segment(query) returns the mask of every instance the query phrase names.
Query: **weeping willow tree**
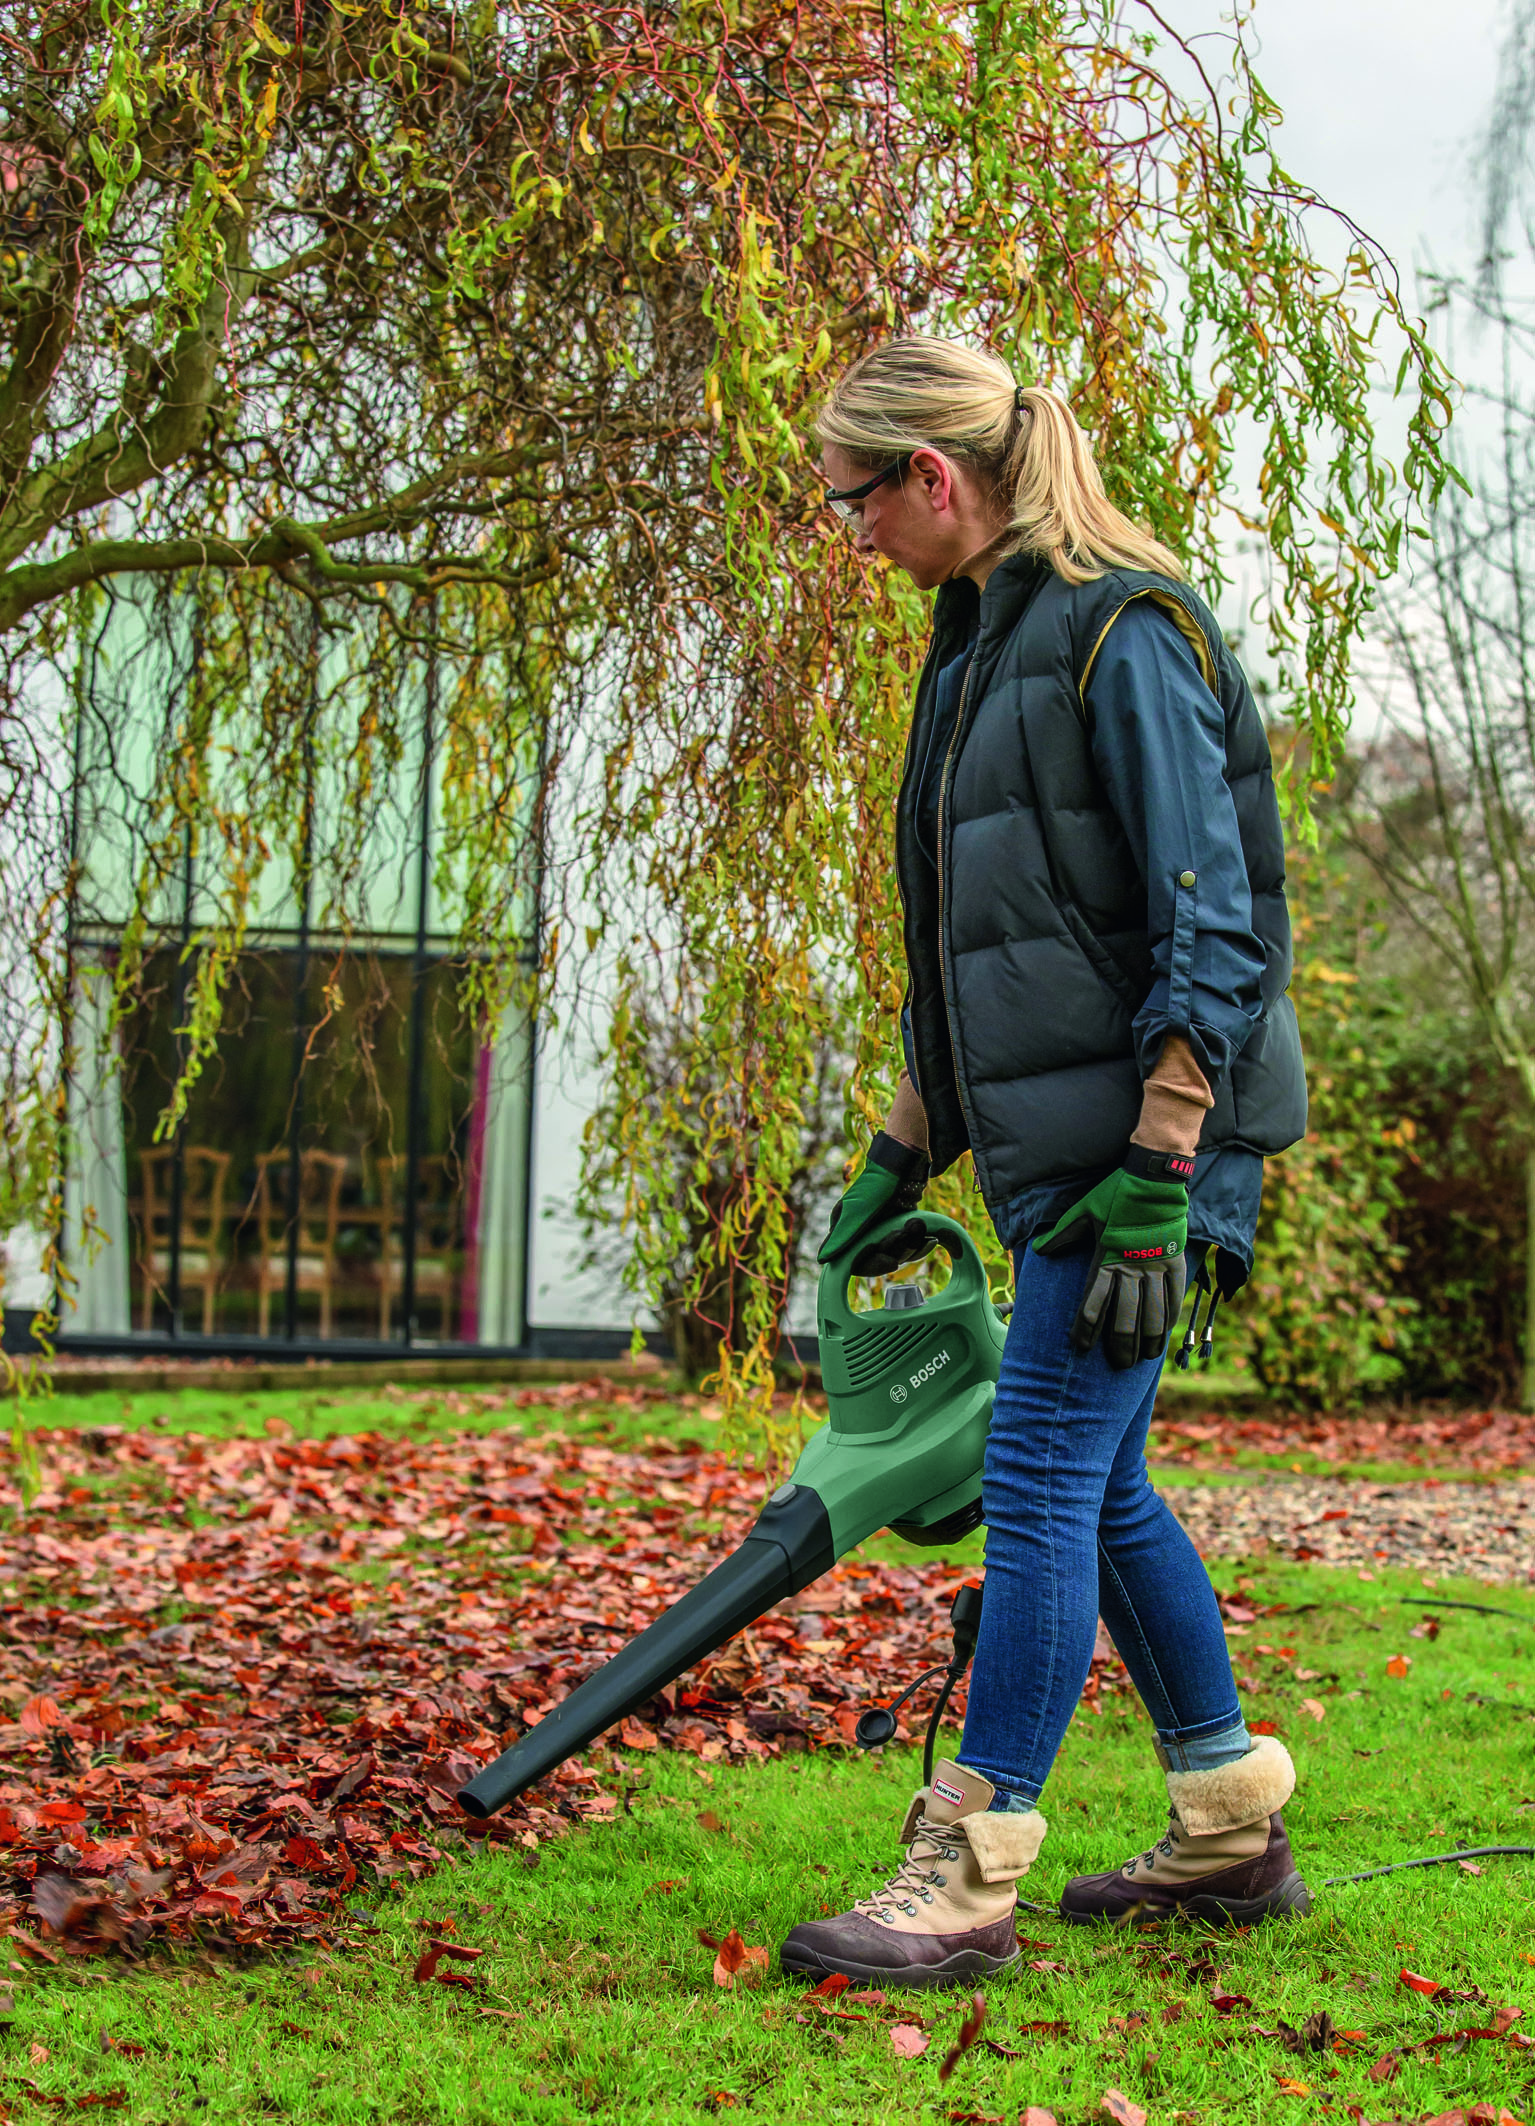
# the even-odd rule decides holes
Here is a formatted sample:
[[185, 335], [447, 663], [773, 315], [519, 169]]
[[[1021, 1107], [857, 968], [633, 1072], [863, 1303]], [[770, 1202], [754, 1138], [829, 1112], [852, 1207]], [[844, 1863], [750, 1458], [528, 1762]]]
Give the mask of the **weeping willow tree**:
[[[855, 554], [818, 509], [808, 413], [838, 366], [903, 328], [970, 335], [1069, 396], [1097, 442], [1116, 500], [1181, 551], [1211, 592], [1238, 521], [1264, 545], [1267, 634], [1315, 773], [1328, 774], [1348, 717], [1350, 644], [1405, 531], [1442, 483], [1446, 385], [1380, 254], [1285, 174], [1237, 22], [1213, 74], [1137, 0], [544, 1], [419, 5], [413, 0], [19, 0], [0, 36], [0, 598], [9, 1012], [1, 1222], [56, 1223], [69, 1058], [60, 939], [73, 859], [61, 775], [77, 660], [112, 599], [196, 642], [159, 759], [117, 990], [130, 1003], [168, 864], [192, 845], [219, 880], [213, 913], [189, 941], [184, 1070], [167, 1121], [219, 1038], [221, 997], [266, 865], [318, 863], [306, 837], [305, 764], [320, 747], [347, 791], [348, 846], [325, 854], [329, 922], [345, 933], [378, 794], [406, 743], [402, 706], [426, 668], [441, 673], [448, 873], [480, 1007], [493, 1012], [513, 981], [530, 862], [546, 880], [540, 987], [599, 965], [616, 1010], [592, 1171], [621, 1192], [639, 1294], [672, 1276], [685, 1241], [698, 1291], [728, 1292], [720, 1384], [744, 1408], [766, 1385], [795, 1243], [790, 1201], [819, 1056], [847, 1055], [850, 1143], [881, 1110], [898, 1057], [899, 949], [890, 831], [925, 602]], [[690, 1029], [659, 1098], [646, 1054], [658, 995]], [[1370, 421], [1383, 364], [1400, 413], [1391, 465]], [[675, 1187], [679, 1131], [693, 1183]]]

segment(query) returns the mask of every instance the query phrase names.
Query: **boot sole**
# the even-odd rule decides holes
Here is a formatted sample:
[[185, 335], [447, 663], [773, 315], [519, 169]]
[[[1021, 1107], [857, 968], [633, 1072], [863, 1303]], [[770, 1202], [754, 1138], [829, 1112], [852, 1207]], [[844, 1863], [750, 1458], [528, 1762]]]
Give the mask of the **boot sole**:
[[808, 1958], [802, 1961], [780, 1956], [780, 1970], [788, 1977], [821, 1980], [836, 1972], [869, 1985], [906, 1990], [927, 1990], [983, 1978], [992, 1978], [1013, 1970], [1021, 1960], [1021, 1951], [1016, 1950], [1008, 1957], [992, 1957], [977, 1951], [960, 1951], [937, 1965], [900, 1967], [878, 1966], [851, 1959], [840, 1959], [833, 1963]]
[[1062, 1899], [1059, 1916], [1069, 1924], [1086, 1925], [1107, 1922], [1118, 1925], [1156, 1925], [1168, 1920], [1195, 1919], [1217, 1926], [1248, 1926], [1273, 1918], [1300, 1918], [1310, 1913], [1313, 1905], [1306, 1885], [1298, 1873], [1292, 1873], [1284, 1882], [1262, 1896], [1248, 1900], [1198, 1894], [1170, 1905], [1145, 1904], [1095, 1912], [1069, 1910]]

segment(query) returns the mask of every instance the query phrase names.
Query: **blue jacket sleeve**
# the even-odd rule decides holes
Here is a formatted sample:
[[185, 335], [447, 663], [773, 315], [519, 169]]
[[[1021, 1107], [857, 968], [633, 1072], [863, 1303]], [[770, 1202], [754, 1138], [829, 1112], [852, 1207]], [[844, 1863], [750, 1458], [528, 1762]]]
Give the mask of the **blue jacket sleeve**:
[[1223, 713], [1177, 623], [1147, 596], [1131, 602], [1114, 620], [1093, 665], [1084, 695], [1095, 764], [1145, 881], [1154, 981], [1133, 1023], [1142, 1077], [1154, 1066], [1169, 1031], [1185, 1034], [1213, 1091], [1261, 1017], [1264, 950], [1253, 929], [1251, 896], [1235, 807], [1226, 779]]

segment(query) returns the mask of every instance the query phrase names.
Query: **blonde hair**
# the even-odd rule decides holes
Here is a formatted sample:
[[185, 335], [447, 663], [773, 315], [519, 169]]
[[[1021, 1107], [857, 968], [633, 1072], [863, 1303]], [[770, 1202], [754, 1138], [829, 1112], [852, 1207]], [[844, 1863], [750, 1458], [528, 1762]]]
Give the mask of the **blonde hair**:
[[1066, 582], [1080, 585], [1119, 565], [1183, 580], [1187, 571], [1171, 550], [1123, 514], [1107, 497], [1088, 437], [1063, 399], [1041, 387], [1020, 387], [1001, 359], [953, 340], [915, 335], [888, 341], [856, 362], [835, 385], [814, 424], [818, 439], [873, 470], [924, 446], [970, 469], [1009, 510], [1009, 552], [1026, 552], [1046, 561]]

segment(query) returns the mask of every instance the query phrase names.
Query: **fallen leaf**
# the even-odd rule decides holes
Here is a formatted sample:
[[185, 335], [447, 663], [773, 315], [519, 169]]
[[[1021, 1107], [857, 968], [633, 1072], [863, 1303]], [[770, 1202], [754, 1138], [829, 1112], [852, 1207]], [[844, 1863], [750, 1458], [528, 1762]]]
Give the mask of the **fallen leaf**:
[[1389, 2052], [1367, 2069], [1367, 2079], [1376, 2084], [1383, 2084], [1394, 2080], [1400, 2072], [1401, 2062], [1399, 2055], [1394, 2052]]
[[1281, 2020], [1277, 2026], [1283, 2047], [1289, 2053], [1325, 2052], [1332, 2048], [1336, 2033], [1329, 2011], [1323, 2010], [1310, 2015], [1299, 2027], [1294, 2027]]
[[698, 1813], [697, 1820], [700, 1827], [707, 1832], [714, 1833], [722, 1832], [725, 1828], [723, 1821], [713, 1809], [704, 1809]]
[[102, 2028], [99, 2033], [100, 2050], [105, 2054], [115, 2054], [126, 2058], [138, 2059], [146, 2056], [146, 2047], [133, 2041], [118, 2039], [112, 2036], [107, 2029]]
[[1460, 1870], [1471, 1877], [1480, 1877], [1484, 1871], [1480, 1865], [1468, 1859], [1462, 1858], [1457, 1863]]
[[1277, 2078], [1277, 2085], [1281, 2093], [1301, 2097], [1308, 2097], [1311, 2093], [1311, 2087], [1303, 2082], [1280, 2075]]
[[1104, 2117], [1117, 2122], [1117, 2126], [1146, 2126], [1148, 2114], [1143, 2108], [1135, 2104], [1115, 2088], [1111, 2088], [1102, 2095], [1099, 2104], [1099, 2113]]
[[1313, 1719], [1320, 1722], [1326, 1718], [1326, 1708], [1319, 1700], [1307, 1697], [1300, 1702], [1300, 1709]]
[[1420, 1994], [1433, 1998], [1447, 1991], [1447, 1987], [1441, 1983], [1403, 1968], [1399, 1974], [1399, 1982], [1404, 1986]]
[[460, 1944], [431, 1939], [423, 1950], [414, 1969], [414, 1978], [419, 1982], [429, 1982], [466, 1984], [471, 1982], [457, 1974], [438, 1974], [438, 1965], [444, 1958], [456, 1962], [475, 1962], [482, 1956], [483, 1951]]
[[1386, 1673], [1395, 1678], [1405, 1678], [1408, 1674], [1412, 1657], [1400, 1654], [1389, 1657], [1386, 1663]]
[[978, 2040], [984, 2027], [986, 2013], [983, 1995], [977, 1991], [972, 1997], [969, 2011], [963, 2021], [955, 2043], [940, 2066], [938, 2077], [940, 2083], [946, 2082], [955, 2070], [963, 2056]]
[[900, 2022], [889, 2026], [888, 2033], [893, 2050], [898, 2057], [910, 2059], [919, 2057], [927, 2051], [931, 2041], [928, 2033], [917, 2025], [907, 2022]]
[[767, 1975], [768, 1951], [766, 1946], [747, 1945], [736, 1929], [732, 1929], [717, 1946], [717, 1953], [713, 1969], [713, 1979], [716, 1986], [729, 1989], [739, 1982], [744, 1985], [755, 1985]]
[[678, 1878], [676, 1879], [665, 1879], [649, 1886], [645, 1894], [669, 1894], [686, 1884], [689, 1878]]
[[48, 2050], [40, 2043], [35, 2041], [30, 2044], [28, 2056], [31, 2065], [36, 2067], [45, 2063], [50, 2056]]
[[1055, 2114], [1043, 2106], [1029, 2105], [1020, 2116], [1019, 2126], [1057, 2126]]
[[1239, 2008], [1252, 2006], [1251, 2000], [1246, 1996], [1224, 1991], [1218, 1987], [1211, 1987], [1210, 2001], [1217, 2014], [1223, 2017], [1229, 2017]]
[[846, 1973], [833, 1972], [827, 1976], [804, 1997], [809, 2000], [824, 1999], [833, 1999], [851, 1986], [852, 1981]]
[[1185, 2013], [1186, 2003], [1180, 1999], [1176, 1999], [1164, 2005], [1161, 2014], [1161, 2020], [1164, 2025], [1174, 2025], [1181, 2021]]

